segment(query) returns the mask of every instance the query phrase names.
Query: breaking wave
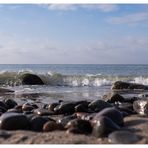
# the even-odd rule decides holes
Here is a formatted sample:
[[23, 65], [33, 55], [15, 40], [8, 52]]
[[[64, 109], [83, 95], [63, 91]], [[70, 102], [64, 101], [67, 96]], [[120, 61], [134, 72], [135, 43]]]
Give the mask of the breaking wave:
[[77, 75], [65, 75], [58, 73], [51, 72], [45, 73], [36, 73], [30, 70], [31, 71], [26, 71], [22, 70], [17, 72], [3, 71], [0, 72], [0, 85], [4, 86], [7, 85], [13, 86], [20, 85], [21, 85], [21, 83], [20, 76], [26, 73], [29, 73], [34, 74], [40, 77], [44, 83], [45, 85], [56, 86], [68, 86], [75, 87], [82, 86], [80, 87], [87, 86], [92, 86], [96, 87], [105, 86], [109, 86], [116, 81], [122, 81], [136, 83], [147, 85], [148, 85], [148, 76], [143, 76], [145, 77], [139, 76], [140, 77], [134, 76], [110, 76], [98, 74], [94, 75], [93, 74]]

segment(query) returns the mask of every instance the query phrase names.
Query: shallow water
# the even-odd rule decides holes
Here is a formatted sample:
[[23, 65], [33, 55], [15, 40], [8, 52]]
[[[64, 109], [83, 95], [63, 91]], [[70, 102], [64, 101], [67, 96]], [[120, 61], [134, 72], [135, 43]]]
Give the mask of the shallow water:
[[[0, 65], [0, 87], [8, 88], [14, 90], [16, 93], [6, 95], [1, 94], [0, 98], [12, 98], [16, 100], [20, 103], [24, 101], [35, 101], [47, 103], [57, 101], [62, 99], [67, 101], [80, 100], [86, 99], [91, 100], [99, 99], [103, 95], [110, 91], [111, 86], [114, 82], [119, 80], [128, 82], [139, 83], [143, 84], [148, 85], [148, 65], [52, 65], [48, 64], [38, 65], [31, 64], [23, 65], [15, 64], [17, 65]], [[43, 81], [46, 84], [42, 86], [33, 86], [21, 85], [19, 76], [25, 73], [32, 73], [38, 75]], [[133, 95], [137, 95], [141, 93], [146, 93], [148, 92], [143, 92], [123, 92], [125, 96]]]

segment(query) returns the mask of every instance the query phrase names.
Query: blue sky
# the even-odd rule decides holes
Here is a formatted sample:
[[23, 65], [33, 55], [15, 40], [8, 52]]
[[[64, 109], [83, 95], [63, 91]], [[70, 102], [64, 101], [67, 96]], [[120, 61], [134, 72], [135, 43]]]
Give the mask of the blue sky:
[[14, 63], [18, 64], [27, 63], [31, 64], [35, 63], [60, 64], [110, 64], [148, 64], [147, 54], [148, 56], [148, 4], [138, 5], [140, 4], [119, 4], [121, 5], [113, 4], [98, 4], [90, 5], [83, 4], [79, 5], [65, 4], [49, 4], [45, 5], [33, 4], [23, 4], [17, 5], [7, 4], [0, 4], [0, 64], [9, 63]]

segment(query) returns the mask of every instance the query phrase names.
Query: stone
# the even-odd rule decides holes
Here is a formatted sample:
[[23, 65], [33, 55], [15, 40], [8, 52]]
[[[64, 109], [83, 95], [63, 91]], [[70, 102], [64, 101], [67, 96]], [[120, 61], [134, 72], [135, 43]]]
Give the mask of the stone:
[[61, 124], [64, 128], [65, 127], [69, 121], [73, 120], [73, 119], [77, 118], [76, 115], [70, 115], [63, 117], [57, 120], [57, 123]]
[[25, 130], [23, 129], [28, 129], [30, 125], [29, 122], [28, 118], [24, 115], [20, 113], [17, 113], [12, 112], [8, 113], [4, 113], [0, 118], [0, 129], [9, 130], [16, 130], [20, 129]]
[[74, 103], [61, 103], [61, 104], [54, 108], [55, 113], [60, 114], [73, 114], [75, 112], [75, 108], [76, 104]]
[[140, 84], [131, 83], [119, 81], [116, 81], [112, 86], [112, 88], [110, 89], [114, 90], [127, 89], [133, 90], [136, 89], [148, 90], [148, 86], [147, 86]]
[[120, 129], [120, 127], [109, 118], [104, 116], [102, 116], [99, 118], [98, 119], [95, 123], [94, 125], [93, 123], [93, 130], [92, 135], [99, 138], [102, 137], [107, 137], [109, 133], [110, 133], [112, 132]]
[[48, 108], [49, 111], [54, 111], [54, 108], [60, 104], [58, 103], [52, 103], [50, 104], [49, 104], [47, 108]]
[[20, 78], [23, 85], [44, 85], [44, 83], [39, 76], [38, 76], [34, 74], [26, 73], [27, 74], [23, 74]]
[[109, 93], [103, 96], [103, 100], [104, 100], [110, 103], [121, 102], [125, 102], [124, 96], [123, 98], [120, 94], [116, 93], [112, 93], [114, 92], [110, 93]]
[[95, 112], [98, 112], [104, 109], [109, 107], [113, 107], [111, 104], [102, 100], [94, 100], [96, 101], [92, 101], [88, 106], [89, 109]]
[[10, 99], [5, 99], [4, 101], [5, 103], [8, 107], [8, 109], [15, 108], [13, 107], [17, 106], [17, 104], [14, 100]]
[[138, 137], [138, 136], [131, 132], [127, 131], [114, 131], [116, 132], [112, 132], [108, 137], [109, 142], [115, 144], [131, 144], [135, 143], [141, 139]]
[[31, 130], [36, 131], [43, 131], [43, 127], [45, 123], [49, 121], [49, 118], [41, 116], [33, 116], [31, 120], [30, 119], [31, 126]]
[[118, 125], [121, 126], [123, 126], [124, 123], [123, 118], [123, 114], [121, 112], [114, 108], [106, 108], [104, 109], [95, 115], [92, 120], [94, 121], [92, 122], [96, 122], [98, 119], [99, 118], [102, 116], [105, 116], [109, 118]]
[[37, 115], [41, 116], [45, 116], [54, 115], [54, 112], [52, 111], [50, 111], [46, 109], [37, 109], [33, 111], [35, 112], [34, 113]]
[[59, 124], [54, 121], [50, 121], [46, 122], [43, 126], [43, 130], [44, 132], [48, 132], [58, 130], [62, 130], [65, 128], [60, 124]]
[[79, 129], [77, 130], [81, 132], [79, 133], [86, 134], [90, 134], [92, 131], [92, 127], [90, 122], [85, 120], [79, 119], [74, 119], [70, 121], [69, 121], [65, 127], [65, 128], [70, 129]]
[[146, 99], [142, 99], [140, 100], [134, 101], [133, 106], [134, 111], [139, 114], [141, 115], [145, 115], [148, 116], [148, 100]]

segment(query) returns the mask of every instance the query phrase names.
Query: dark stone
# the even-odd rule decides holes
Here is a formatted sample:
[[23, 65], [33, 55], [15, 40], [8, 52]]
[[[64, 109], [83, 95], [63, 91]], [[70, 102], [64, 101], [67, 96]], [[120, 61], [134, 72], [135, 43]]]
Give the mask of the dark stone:
[[47, 132], [52, 131], [58, 130], [62, 130], [65, 128], [60, 124], [59, 124], [54, 121], [49, 121], [45, 123], [43, 127], [43, 131]]
[[57, 123], [61, 124], [64, 128], [68, 122], [76, 118], [76, 115], [70, 115], [68, 116], [62, 117], [62, 118], [57, 120]]
[[17, 104], [14, 100], [10, 99], [7, 99], [3, 101], [6, 102], [4, 103], [8, 106], [8, 110], [9, 109], [13, 108], [18, 105]]
[[109, 118], [114, 122], [120, 126], [123, 126], [124, 123], [123, 118], [123, 114], [121, 112], [114, 108], [106, 108], [104, 109], [98, 113], [94, 116], [93, 120], [95, 123], [98, 119], [99, 118], [102, 116], [105, 116]]
[[54, 108], [60, 104], [58, 103], [51, 103], [53, 104], [49, 104], [47, 108], [48, 108], [49, 111], [54, 111]]
[[147, 117], [148, 113], [148, 100], [146, 99], [142, 99], [140, 100], [134, 101], [133, 106], [135, 112], [141, 115], [146, 115]]
[[19, 110], [14, 108], [10, 109], [8, 109], [7, 112], [11, 112], [18, 113], [23, 113]]
[[109, 143], [110, 142], [114, 144], [131, 144], [135, 143], [141, 139], [138, 137], [138, 136], [131, 132], [127, 131], [116, 131], [112, 133], [108, 136]]
[[30, 103], [24, 103], [22, 106], [22, 111], [31, 111], [35, 109]]
[[25, 74], [21, 76], [22, 84], [25, 85], [44, 85], [44, 83], [39, 76], [38, 76], [34, 74], [26, 73], [28, 74]]
[[31, 130], [36, 131], [42, 131], [43, 129], [43, 125], [50, 120], [49, 119], [49, 118], [41, 116], [36, 116], [32, 117], [32, 119], [30, 120], [31, 126]]
[[75, 112], [89, 112], [88, 109], [88, 105], [80, 104], [76, 106], [75, 107]]
[[98, 112], [104, 109], [109, 107], [113, 107], [111, 104], [102, 100], [94, 100], [96, 101], [92, 101], [88, 106], [88, 108], [95, 112]]
[[54, 115], [54, 112], [52, 111], [50, 111], [46, 109], [38, 109], [34, 110], [34, 112], [36, 115], [43, 116]]
[[26, 129], [28, 129], [30, 124], [29, 125], [29, 121], [28, 118], [24, 115], [20, 113], [4, 113], [0, 118], [0, 129], [11, 130]]
[[4, 113], [5, 111], [6, 113], [7, 109], [1, 106], [0, 107], [0, 111]]
[[131, 83], [119, 81], [117, 81], [113, 84], [112, 88], [113, 90], [116, 89], [114, 90], [119, 89], [131, 89], [132, 90], [137, 89], [148, 90], [148, 86], [147, 86], [140, 84]]
[[60, 114], [73, 114], [75, 112], [75, 108], [76, 104], [74, 103], [63, 103], [54, 108], [55, 113]]
[[115, 107], [122, 112], [127, 112], [129, 114], [135, 114], [135, 112], [133, 110], [133, 104], [129, 103], [123, 103], [119, 104]]
[[121, 95], [120, 95], [116, 93], [111, 93], [111, 94], [107, 99], [106, 97], [107, 100], [106, 101], [110, 103], [121, 102], [125, 102], [124, 96], [123, 98]]
[[0, 101], [0, 107], [2, 107], [6, 109], [8, 109], [8, 106], [2, 101]]
[[86, 134], [90, 134], [92, 131], [92, 127], [90, 122], [85, 120], [79, 119], [74, 119], [70, 121], [69, 121], [65, 127], [65, 128], [70, 129], [77, 129], [81, 132], [79, 133]]
[[95, 123], [93, 127], [93, 131], [92, 134], [96, 137], [104, 137], [108, 136], [108, 134], [112, 132], [120, 129], [120, 127], [109, 118], [104, 116], [103, 116], [99, 118], [98, 119]]

